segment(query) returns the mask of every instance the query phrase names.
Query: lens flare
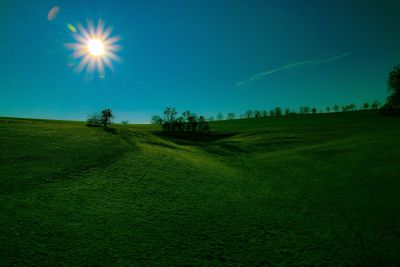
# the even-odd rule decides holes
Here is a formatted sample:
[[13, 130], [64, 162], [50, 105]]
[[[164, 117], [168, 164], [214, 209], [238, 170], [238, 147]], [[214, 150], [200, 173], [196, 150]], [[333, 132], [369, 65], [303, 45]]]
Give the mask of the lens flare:
[[103, 21], [99, 20], [96, 28], [90, 20], [87, 20], [87, 29], [80, 24], [77, 25], [77, 31], [73, 33], [73, 37], [77, 42], [66, 44], [67, 48], [73, 50], [72, 57], [76, 59], [80, 59], [79, 63], [75, 66], [75, 69], [78, 73], [84, 70], [89, 74], [93, 74], [96, 69], [100, 77], [105, 77], [105, 68], [107, 67], [113, 71], [113, 61], [121, 62], [120, 57], [116, 54], [120, 49], [118, 42], [121, 38], [118, 36], [110, 37], [113, 29], [110, 27], [105, 28]]
[[52, 7], [48, 13], [48, 19], [49, 21], [53, 21], [57, 16], [60, 10], [61, 9], [57, 6], [54, 6], [53, 9]]

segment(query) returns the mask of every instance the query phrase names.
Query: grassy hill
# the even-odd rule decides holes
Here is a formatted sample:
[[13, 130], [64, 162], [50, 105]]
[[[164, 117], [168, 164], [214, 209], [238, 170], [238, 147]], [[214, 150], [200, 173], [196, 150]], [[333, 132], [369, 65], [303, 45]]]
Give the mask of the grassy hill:
[[383, 116], [372, 112], [350, 112], [215, 122], [211, 124], [212, 130], [219, 134], [207, 141], [193, 141], [167, 137], [157, 134], [157, 127], [142, 125], [117, 125], [117, 134], [106, 132], [99, 128], [90, 128], [79, 122], [50, 121], [4, 118], [0, 119], [0, 265], [68, 265], [201, 266], [400, 266], [400, 118]]

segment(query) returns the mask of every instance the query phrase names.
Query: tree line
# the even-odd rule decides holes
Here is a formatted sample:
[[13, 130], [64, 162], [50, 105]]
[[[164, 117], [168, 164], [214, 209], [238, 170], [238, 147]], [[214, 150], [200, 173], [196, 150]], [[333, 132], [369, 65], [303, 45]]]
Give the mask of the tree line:
[[277, 107], [270, 110], [246, 110], [243, 114], [237, 115], [233, 112], [227, 113], [225, 117], [223, 113], [219, 112], [216, 117], [211, 116], [207, 119], [210, 121], [218, 120], [231, 120], [239, 118], [251, 118], [272, 117], [276, 117], [285, 115], [308, 114], [324, 113], [337, 112], [344, 112], [365, 109], [363, 110], [372, 109], [378, 109], [382, 106], [380, 102], [376, 100], [372, 102], [366, 102], [361, 106], [359, 108], [353, 103], [346, 105], [338, 106], [340, 105], [327, 106], [324, 110], [313, 107], [307, 106], [301, 106], [298, 111], [287, 108], [283, 109], [281, 107]]
[[[396, 65], [389, 73], [389, 76], [387, 82], [389, 95], [384, 105], [383, 105], [377, 100], [370, 102], [366, 102], [358, 108], [354, 103], [340, 106], [336, 104], [332, 106], [327, 106], [325, 110], [314, 108], [316, 107], [304, 106], [300, 107], [298, 111], [292, 110], [288, 108], [282, 109], [280, 106], [270, 110], [248, 110], [238, 116], [234, 112], [227, 113], [226, 117], [220, 112], [216, 115], [216, 120], [225, 120], [223, 119], [232, 120], [238, 118], [255, 118], [271, 116], [291, 115], [300, 114], [314, 114], [318, 113], [343, 112], [353, 111], [357, 110], [380, 109], [383, 113], [396, 114], [400, 114], [400, 65]], [[209, 119], [210, 121], [214, 120], [213, 115]]]

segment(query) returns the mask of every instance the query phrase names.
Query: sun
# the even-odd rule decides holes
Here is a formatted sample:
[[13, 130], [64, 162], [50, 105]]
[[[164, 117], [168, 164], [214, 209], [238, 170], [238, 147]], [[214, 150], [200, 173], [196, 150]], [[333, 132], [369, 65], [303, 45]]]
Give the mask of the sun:
[[80, 24], [77, 25], [78, 30], [73, 31], [73, 37], [77, 42], [66, 44], [66, 47], [73, 50], [72, 57], [79, 60], [76, 64], [72, 64], [77, 72], [85, 70], [89, 74], [93, 74], [96, 70], [100, 77], [104, 77], [106, 67], [113, 70], [113, 61], [121, 61], [120, 57], [116, 54], [121, 48], [118, 44], [120, 37], [116, 36], [111, 37], [112, 29], [111, 27], [105, 27], [103, 21], [99, 20], [96, 27], [89, 19], [87, 22], [87, 29]]
[[88, 43], [88, 47], [89, 53], [93, 56], [100, 56], [104, 55], [104, 52], [105, 48], [103, 42], [98, 39], [90, 39]]

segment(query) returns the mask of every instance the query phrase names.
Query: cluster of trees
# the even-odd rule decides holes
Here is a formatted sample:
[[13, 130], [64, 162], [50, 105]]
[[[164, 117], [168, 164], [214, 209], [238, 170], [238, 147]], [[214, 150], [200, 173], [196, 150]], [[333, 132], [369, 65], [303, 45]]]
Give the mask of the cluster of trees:
[[111, 123], [114, 116], [112, 110], [110, 109], [105, 109], [100, 112], [101, 113], [96, 113], [89, 115], [89, 116], [87, 120], [87, 126], [101, 127], [102, 126], [105, 128], [107, 128]]
[[157, 125], [162, 125], [163, 131], [168, 132], [181, 132], [202, 133], [209, 133], [210, 129], [207, 121], [204, 116], [200, 116], [187, 110], [183, 112], [181, 116], [178, 116], [178, 113], [175, 108], [167, 107], [163, 113], [163, 118], [157, 115], [154, 115], [151, 120], [151, 123]]

